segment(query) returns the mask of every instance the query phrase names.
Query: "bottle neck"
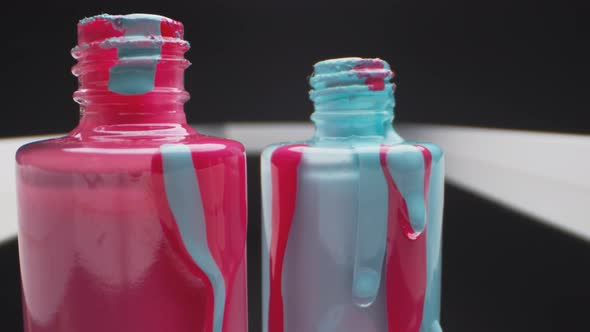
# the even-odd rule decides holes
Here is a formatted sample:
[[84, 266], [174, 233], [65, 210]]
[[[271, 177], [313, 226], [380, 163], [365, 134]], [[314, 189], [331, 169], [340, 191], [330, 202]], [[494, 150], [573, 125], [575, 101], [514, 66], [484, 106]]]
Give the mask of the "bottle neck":
[[101, 104], [95, 104], [91, 103], [80, 107], [80, 116], [79, 127], [91, 128], [100, 126], [132, 124], [152, 124], [156, 123], [171, 124], [178, 124], [183, 125], [187, 123], [183, 105], [180, 103], [144, 104], [132, 103], [117, 105]]
[[74, 94], [74, 100], [80, 104], [80, 121], [78, 126], [71, 134], [85, 137], [122, 132], [121, 137], [129, 136], [136, 132], [147, 136], [153, 128], [160, 128], [179, 128], [174, 134], [195, 132], [187, 125], [183, 104], [189, 99], [189, 95], [184, 89], [184, 70], [191, 64], [183, 57], [190, 45], [182, 39], [183, 28], [181, 23], [160, 16], [135, 14], [121, 16], [101, 15], [83, 20], [78, 24], [78, 45], [72, 50], [72, 54], [78, 61], [71, 71], [79, 79], [79, 88]]
[[162, 128], [169, 128], [164, 132], [175, 136], [183, 136], [196, 133], [188, 124], [184, 110], [184, 100], [177, 98], [185, 94], [163, 95], [159, 93], [154, 93], [150, 96], [130, 96], [119, 98], [119, 102], [107, 102], [103, 100], [86, 100], [80, 107], [80, 116], [79, 123], [76, 129], [69, 134], [74, 135], [79, 135], [80, 138], [93, 137], [104, 135], [118, 134], [119, 137], [129, 137], [139, 134], [143, 136], [149, 135], [152, 130], [159, 131], [153, 136], [160, 136]]
[[[126, 139], [133, 139], [138, 138], [145, 139], [154, 138], [159, 139], [163, 136], [180, 138], [196, 134], [196, 131], [187, 123], [185, 114], [182, 105], [172, 105], [159, 105], [158, 110], [152, 108], [148, 110], [143, 109], [137, 110], [133, 110], [123, 106], [119, 107], [100, 105], [90, 105], [80, 108], [80, 120], [78, 126], [68, 135], [84, 140], [103, 139], [107, 138]], [[144, 109], [145, 105], [139, 107]]]
[[315, 123], [316, 129], [314, 137], [315, 140], [346, 138], [351, 137], [372, 139], [370, 138], [387, 138], [394, 134], [392, 124], [393, 116], [390, 112], [378, 111], [363, 111], [352, 114], [349, 113], [345, 114], [337, 113], [335, 114], [317, 113], [312, 114], [311, 119]]

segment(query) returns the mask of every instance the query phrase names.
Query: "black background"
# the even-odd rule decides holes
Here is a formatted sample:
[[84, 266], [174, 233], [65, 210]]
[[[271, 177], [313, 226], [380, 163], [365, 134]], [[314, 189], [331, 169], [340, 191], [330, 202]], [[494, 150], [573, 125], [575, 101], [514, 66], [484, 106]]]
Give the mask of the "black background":
[[137, 1], [122, 0], [114, 2], [88, 1], [71, 2], [65, 1], [36, 4], [24, 1], [10, 3], [16, 6], [0, 20], [2, 35], [2, 85], [5, 118], [0, 123], [0, 136], [62, 132], [75, 127], [77, 106], [70, 98], [77, 84], [69, 69], [75, 63], [68, 52], [76, 43], [76, 24], [78, 19], [104, 12], [115, 14], [137, 12], [157, 13], [185, 22], [186, 38], [193, 45], [187, 56], [193, 64], [187, 71], [186, 87], [193, 97], [186, 107], [190, 122], [307, 120], [312, 108], [307, 97], [307, 76], [311, 74], [313, 63], [328, 58], [348, 56], [380, 57], [390, 62], [397, 73], [397, 121], [405, 121], [586, 133], [590, 132], [588, 98], [581, 98], [588, 78], [582, 71], [583, 47], [589, 40], [582, 41], [582, 18], [587, 12], [579, 2], [534, 0], [530, 1], [405, 0], [353, 1], [349, 0], [247, 1], [220, 0], [206, 1]]
[[[587, 10], [574, 1], [403, 1], [217, 1], [140, 1], [47, 3], [12, 2], [13, 8], [4, 12], [0, 24], [2, 34], [2, 83], [3, 119], [0, 123], [0, 137], [63, 132], [76, 126], [78, 106], [70, 99], [77, 82], [69, 71], [74, 62], [68, 52], [75, 44], [77, 19], [105, 12], [113, 14], [140, 12], [160, 14], [183, 21], [192, 49], [186, 56], [194, 63], [187, 71], [186, 89], [193, 95], [186, 108], [190, 123], [213, 123], [231, 121], [306, 121], [312, 109], [307, 97], [307, 78], [315, 62], [327, 58], [347, 56], [380, 57], [390, 62], [398, 77], [396, 121], [496, 127], [589, 134], [590, 128], [586, 89], [585, 56], [581, 32]], [[445, 212], [442, 327], [448, 332], [460, 331], [586, 331], [590, 296], [590, 244], [550, 228], [448, 185]], [[258, 158], [250, 157], [249, 162], [249, 255], [251, 332], [259, 332], [259, 253], [260, 215]], [[22, 330], [16, 241], [0, 246], [2, 267], [0, 290], [2, 331]]]

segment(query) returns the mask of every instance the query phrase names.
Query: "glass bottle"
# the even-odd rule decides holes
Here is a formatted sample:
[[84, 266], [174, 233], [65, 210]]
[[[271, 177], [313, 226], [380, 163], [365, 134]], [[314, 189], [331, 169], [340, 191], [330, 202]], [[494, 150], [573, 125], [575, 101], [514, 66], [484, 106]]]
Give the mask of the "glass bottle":
[[247, 331], [246, 245], [246, 188], [244, 147], [238, 142], [199, 134], [187, 124], [183, 106], [190, 96], [184, 89], [184, 70], [190, 64], [183, 56], [190, 46], [183, 38], [183, 24], [161, 16], [143, 14], [105, 15], [82, 19], [78, 24], [78, 44], [71, 53], [79, 62], [72, 68], [80, 83], [73, 97], [80, 105], [80, 124], [65, 137], [32, 143], [21, 147], [16, 155], [19, 214], [19, 245], [23, 292], [24, 325], [27, 332], [159, 332], [163, 331], [186, 332], [200, 331], [215, 332]]
[[435, 144], [406, 141], [393, 130], [394, 85], [389, 80], [394, 76], [388, 64], [380, 59], [345, 58], [323, 61], [316, 64], [310, 82], [312, 89], [309, 94], [316, 110], [311, 117], [316, 127], [315, 136], [308, 141], [271, 145], [263, 151], [261, 166], [263, 213], [262, 249], [263, 301], [263, 332], [298, 332], [303, 331], [336, 332], [440, 332], [439, 316], [441, 259], [441, 232], [444, 180], [444, 164], [442, 152]]

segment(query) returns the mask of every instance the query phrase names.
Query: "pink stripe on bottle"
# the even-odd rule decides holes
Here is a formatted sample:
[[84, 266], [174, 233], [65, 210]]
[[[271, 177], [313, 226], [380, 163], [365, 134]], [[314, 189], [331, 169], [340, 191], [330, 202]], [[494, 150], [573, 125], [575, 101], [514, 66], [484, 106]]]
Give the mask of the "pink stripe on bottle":
[[269, 255], [270, 259], [270, 284], [269, 309], [269, 332], [284, 332], [284, 310], [282, 294], [282, 274], [283, 266], [289, 233], [291, 226], [296, 205], [297, 189], [297, 173], [305, 145], [288, 145], [277, 148], [273, 153], [271, 157], [272, 195], [272, 235]]
[[223, 332], [232, 332], [247, 331], [247, 298], [247, 279], [245, 266], [247, 223], [246, 191], [241, 189], [246, 187], [244, 147], [238, 142], [229, 142], [225, 148], [204, 153], [193, 153], [192, 157], [199, 183], [207, 228], [207, 237], [210, 251], [225, 280], [226, 297], [223, 324]]
[[[388, 220], [386, 264], [386, 300], [389, 332], [419, 332], [422, 320], [426, 286], [426, 268], [427, 256], [426, 230], [415, 236], [410, 224], [406, 202], [399, 191], [387, 166], [387, 157], [388, 147], [381, 147], [380, 159], [388, 187]], [[425, 182], [424, 187], [425, 201], [427, 198], [428, 180], [430, 176], [431, 162], [431, 152], [420, 146], [424, 157], [425, 167]]]

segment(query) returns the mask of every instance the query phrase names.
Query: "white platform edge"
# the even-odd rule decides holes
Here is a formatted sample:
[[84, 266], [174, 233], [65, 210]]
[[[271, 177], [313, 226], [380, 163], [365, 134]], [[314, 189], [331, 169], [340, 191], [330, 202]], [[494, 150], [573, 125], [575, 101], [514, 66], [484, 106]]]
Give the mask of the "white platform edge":
[[[395, 126], [402, 136], [412, 140], [437, 142], [445, 152], [447, 165], [446, 170], [448, 181], [462, 188], [473, 192], [530, 217], [590, 241], [590, 218], [585, 208], [590, 202], [590, 136], [465, 127], [408, 124]], [[277, 142], [305, 140], [313, 134], [313, 127], [310, 123], [229, 123], [222, 125], [195, 126], [202, 133], [236, 139], [244, 143], [249, 154], [257, 155], [266, 145]], [[51, 136], [0, 139], [0, 174], [4, 175], [3, 184], [0, 188], [0, 207], [6, 216], [0, 224], [0, 242], [15, 237], [17, 230], [17, 219], [14, 168], [14, 154], [19, 146], [28, 142], [46, 138]]]

